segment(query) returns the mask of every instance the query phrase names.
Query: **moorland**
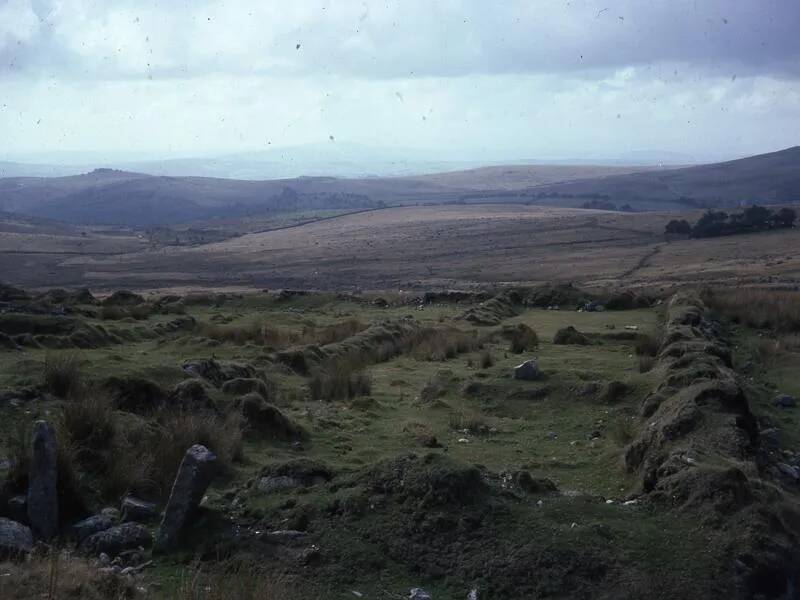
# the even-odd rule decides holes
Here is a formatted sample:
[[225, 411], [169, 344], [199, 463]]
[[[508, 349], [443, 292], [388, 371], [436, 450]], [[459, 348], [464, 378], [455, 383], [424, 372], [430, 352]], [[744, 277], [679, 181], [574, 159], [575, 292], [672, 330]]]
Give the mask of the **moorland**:
[[[755, 201], [775, 212], [793, 203], [798, 171], [784, 168], [796, 149], [739, 162], [671, 170], [511, 167], [394, 179], [245, 182], [147, 176], [106, 170], [69, 178], [0, 180], [0, 478], [0, 598], [436, 598], [793, 598], [800, 573], [800, 423], [796, 415], [800, 383], [800, 264], [796, 227], [768, 228], [709, 239], [664, 235], [670, 221], [698, 222], [706, 210]], [[608, 197], [634, 211], [580, 209], [584, 201]], [[617, 192], [634, 181], [638, 193]]]

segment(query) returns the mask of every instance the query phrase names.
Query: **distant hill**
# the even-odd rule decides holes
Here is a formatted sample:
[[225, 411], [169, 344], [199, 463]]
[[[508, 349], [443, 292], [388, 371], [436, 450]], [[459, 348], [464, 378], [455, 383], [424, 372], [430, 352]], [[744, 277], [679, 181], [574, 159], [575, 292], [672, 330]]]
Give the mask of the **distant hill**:
[[561, 183], [540, 185], [526, 192], [538, 204], [565, 206], [580, 206], [588, 199], [605, 199], [620, 207], [627, 204], [638, 210], [688, 208], [730, 207], [753, 203], [765, 204], [769, 203], [800, 202], [800, 145], [780, 151], [713, 164], [601, 177]]
[[17, 177], [0, 179], [0, 210], [76, 224], [101, 224], [146, 227], [212, 219], [320, 209], [368, 209], [389, 205], [506, 202], [572, 207], [586, 206], [638, 210], [661, 210], [735, 206], [746, 203], [800, 202], [800, 146], [782, 151], [720, 163], [682, 168], [642, 166], [554, 165], [491, 166], [460, 171], [400, 177], [372, 177], [353, 179], [326, 177], [306, 177], [260, 181], [197, 177], [155, 176], [113, 169], [97, 169], [87, 174], [63, 177]]
[[63, 177], [21, 177], [0, 179], [0, 210], [79, 224], [106, 224], [142, 227], [173, 224], [217, 217], [228, 218], [247, 215], [315, 209], [366, 209], [389, 205], [445, 203], [458, 201], [463, 194], [486, 189], [525, 189], [533, 185], [630, 172], [643, 167], [527, 165], [514, 167], [487, 167], [465, 171], [407, 177], [346, 179], [327, 177], [301, 177], [293, 179], [255, 181], [197, 177], [178, 177], [156, 176], [110, 169], [97, 169], [87, 174]]

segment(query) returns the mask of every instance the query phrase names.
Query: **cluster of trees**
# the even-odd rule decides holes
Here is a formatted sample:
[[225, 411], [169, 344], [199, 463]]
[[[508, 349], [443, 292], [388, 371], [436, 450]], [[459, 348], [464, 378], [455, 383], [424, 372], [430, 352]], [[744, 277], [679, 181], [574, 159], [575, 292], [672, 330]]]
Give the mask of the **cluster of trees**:
[[730, 214], [720, 211], [708, 210], [693, 226], [687, 220], [672, 220], [666, 225], [665, 233], [670, 234], [686, 235], [697, 238], [739, 234], [776, 228], [788, 228], [793, 227], [797, 219], [797, 215], [794, 209], [784, 208], [774, 211], [764, 207], [754, 205], [746, 209], [741, 213]]

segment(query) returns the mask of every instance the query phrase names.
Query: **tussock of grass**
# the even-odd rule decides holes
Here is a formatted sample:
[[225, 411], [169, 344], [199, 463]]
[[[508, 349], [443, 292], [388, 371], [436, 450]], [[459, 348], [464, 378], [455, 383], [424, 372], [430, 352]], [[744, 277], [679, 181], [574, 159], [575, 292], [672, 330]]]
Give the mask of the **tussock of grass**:
[[328, 401], [346, 399], [370, 394], [372, 389], [372, 380], [368, 373], [364, 371], [362, 362], [354, 357], [342, 357], [328, 361], [314, 372], [309, 383], [310, 394], [313, 400], [324, 400]]
[[501, 336], [509, 341], [509, 352], [516, 354], [520, 354], [526, 351], [535, 349], [539, 345], [539, 341], [537, 333], [527, 325], [521, 323], [514, 326], [510, 326], [504, 327], [501, 331]]
[[287, 331], [266, 325], [260, 319], [255, 319], [242, 323], [222, 324], [203, 322], [198, 324], [198, 333], [205, 337], [219, 341], [239, 345], [250, 343], [277, 348], [286, 346], [296, 341], [296, 336]]
[[641, 355], [638, 359], [638, 369], [640, 373], [646, 373], [650, 371], [655, 367], [656, 361], [655, 357], [648, 355]]
[[635, 352], [637, 356], [644, 357], [654, 357], [658, 354], [661, 344], [661, 340], [654, 336], [645, 334], [641, 334], [637, 336], [635, 344]]
[[491, 367], [495, 364], [494, 358], [491, 352], [488, 348], [484, 348], [480, 355], [479, 360], [479, 365], [481, 369], [486, 369]]
[[633, 418], [626, 416], [622, 416], [611, 422], [609, 428], [609, 433], [612, 439], [620, 446], [625, 446], [631, 443], [635, 437], [636, 433], [635, 423]]
[[419, 360], [432, 361], [444, 361], [454, 358], [460, 354], [477, 350], [482, 346], [482, 341], [475, 330], [467, 332], [455, 329], [441, 329], [435, 332], [426, 333], [419, 341], [413, 351], [413, 356]]
[[339, 322], [321, 327], [305, 327], [302, 334], [302, 342], [323, 345], [337, 343], [366, 329], [367, 325], [355, 318], [349, 318]]
[[456, 431], [465, 432], [474, 435], [482, 434], [488, 432], [490, 428], [484, 417], [476, 413], [467, 411], [460, 411], [449, 414], [449, 428]]
[[70, 555], [54, 549], [46, 558], [14, 563], [0, 563], [0, 598], [7, 600], [28, 600], [34, 598], [52, 599], [71, 598], [86, 600], [104, 600], [112, 598], [131, 598], [137, 595], [135, 580], [103, 572], [84, 558]]
[[196, 564], [184, 570], [176, 598], [180, 600], [225, 600], [232, 598], [243, 600], [289, 600], [302, 598], [295, 584], [291, 584], [287, 579], [267, 573], [263, 566], [258, 564], [230, 561], [216, 564], [211, 567]]
[[46, 391], [60, 398], [64, 398], [77, 391], [82, 384], [82, 377], [79, 358], [75, 353], [67, 352], [54, 352], [46, 354], [43, 372], [43, 384]]
[[702, 295], [704, 302], [712, 309], [730, 318], [734, 321], [755, 328], [770, 329], [779, 333], [793, 333], [800, 332], [800, 293], [792, 291], [784, 291], [764, 289], [721, 289], [705, 290]]

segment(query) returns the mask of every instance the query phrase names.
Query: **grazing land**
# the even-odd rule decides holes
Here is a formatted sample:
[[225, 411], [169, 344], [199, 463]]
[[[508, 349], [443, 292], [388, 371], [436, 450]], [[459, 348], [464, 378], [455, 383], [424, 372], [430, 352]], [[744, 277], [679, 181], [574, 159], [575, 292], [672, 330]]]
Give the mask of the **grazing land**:
[[[81, 287], [111, 291], [121, 286], [136, 289], [194, 288], [359, 290], [420, 289], [571, 281], [590, 288], [625, 285], [657, 288], [702, 283], [728, 285], [751, 284], [797, 285], [800, 274], [800, 257], [790, 250], [798, 244], [797, 228], [711, 239], [667, 239], [662, 232], [675, 213], [635, 214], [515, 205], [469, 205], [465, 206], [400, 207], [341, 215], [310, 214], [318, 220], [293, 226], [291, 222], [254, 221], [209, 229], [140, 232], [92, 227], [0, 234], [0, 261], [6, 281], [31, 288], [46, 285]], [[263, 227], [271, 230], [235, 236], [236, 228]], [[222, 240], [212, 243], [192, 242], [192, 236]], [[677, 215], [694, 220], [702, 214], [698, 211]]]
[[[792, 477], [800, 436], [794, 408], [773, 405], [775, 395], [800, 393], [792, 374], [800, 365], [797, 293], [761, 291], [748, 298], [723, 291], [668, 297], [622, 293], [599, 295], [570, 286], [548, 286], [500, 292], [359, 295], [291, 293], [148, 295], [119, 292], [100, 301], [85, 293], [54, 292], [32, 296], [4, 287], [5, 313], [0, 315], [0, 455], [7, 456], [0, 508], [7, 516], [26, 486], [26, 433], [37, 418], [55, 422], [59, 453], [59, 496], [67, 558], [43, 558], [42, 572], [3, 563], [2, 597], [17, 597], [47, 583], [55, 571], [59, 593], [126, 594], [136, 587], [145, 598], [194, 598], [234, 591], [242, 598], [402, 597], [408, 588], [423, 587], [437, 598], [463, 598], [474, 588], [482, 597], [707, 598], [783, 597], [792, 570], [797, 484]], [[120, 545], [68, 528], [82, 518], [134, 496], [164, 508], [184, 450], [193, 443], [203, 443], [216, 454], [219, 469], [176, 552], [149, 553], [150, 536], [165, 527], [157, 513], [129, 513]], [[119, 555], [117, 571], [97, 569], [97, 547]], [[535, 358], [533, 376], [517, 379], [515, 366]]]

